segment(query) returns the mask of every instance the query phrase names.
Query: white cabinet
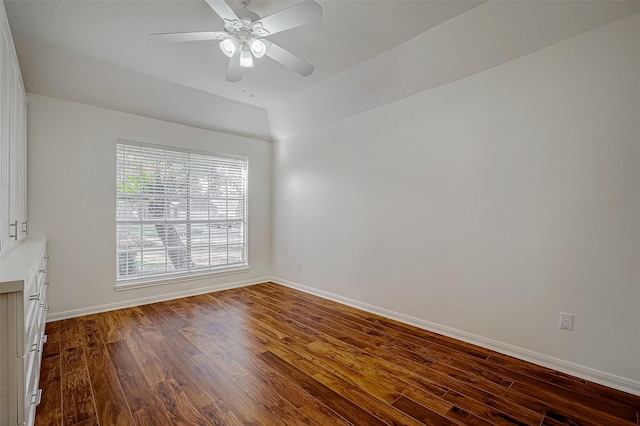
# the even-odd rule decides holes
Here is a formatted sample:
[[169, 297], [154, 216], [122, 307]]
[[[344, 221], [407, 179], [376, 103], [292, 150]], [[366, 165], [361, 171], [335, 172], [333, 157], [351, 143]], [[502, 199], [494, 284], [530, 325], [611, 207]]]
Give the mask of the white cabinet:
[[0, 250], [8, 249], [28, 233], [26, 183], [26, 94], [3, 2], [0, 2]]
[[0, 1], [0, 426], [34, 425], [35, 408], [39, 402], [41, 394], [38, 388], [42, 348], [46, 339], [44, 333], [47, 308], [46, 295], [48, 286], [47, 269], [46, 238], [24, 238], [28, 233], [26, 185], [26, 94], [4, 6], [4, 2]]
[[36, 407], [40, 403], [41, 393], [39, 386], [40, 366], [43, 346], [46, 341], [45, 328], [46, 312], [48, 311], [47, 298], [48, 280], [47, 275], [48, 259], [45, 238], [28, 237], [9, 251], [0, 253], [0, 425], [15, 426], [22, 425], [33, 426]]

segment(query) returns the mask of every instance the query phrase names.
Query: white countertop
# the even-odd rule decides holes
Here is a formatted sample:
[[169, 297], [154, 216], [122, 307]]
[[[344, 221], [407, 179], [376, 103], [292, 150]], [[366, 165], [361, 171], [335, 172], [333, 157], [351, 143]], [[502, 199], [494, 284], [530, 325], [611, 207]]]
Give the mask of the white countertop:
[[29, 236], [6, 252], [0, 252], [0, 293], [20, 291], [24, 289], [24, 283], [30, 270], [40, 253], [47, 240], [45, 237], [39, 237]]

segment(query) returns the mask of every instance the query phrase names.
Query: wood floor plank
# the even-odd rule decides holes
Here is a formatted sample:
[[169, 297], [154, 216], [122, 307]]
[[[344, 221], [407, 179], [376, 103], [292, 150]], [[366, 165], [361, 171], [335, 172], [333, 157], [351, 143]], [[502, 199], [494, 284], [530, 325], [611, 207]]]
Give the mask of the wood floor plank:
[[45, 334], [47, 334], [49, 343], [50, 342], [60, 342], [60, 327], [62, 323], [62, 321], [58, 321], [54, 322], [50, 322], [46, 324], [45, 330]]
[[172, 426], [173, 424], [164, 406], [161, 402], [151, 405], [147, 405], [133, 413], [134, 420], [137, 426]]
[[410, 386], [404, 390], [401, 396], [412, 400], [432, 411], [443, 416], [453, 407], [454, 404], [444, 399], [444, 397], [449, 391], [445, 392], [441, 395], [436, 395], [426, 392], [423, 388], [419, 388], [414, 386]]
[[80, 336], [78, 328], [78, 322], [77, 318], [70, 318], [72, 319], [61, 320], [59, 326], [59, 341], [63, 350], [69, 347], [74, 347], [80, 345]]
[[364, 390], [347, 382], [342, 380], [335, 376], [321, 372], [313, 375], [312, 377], [329, 388], [368, 412], [387, 424], [392, 424], [397, 423], [405, 425], [423, 425], [422, 422], [417, 421], [400, 410], [390, 404], [383, 403], [372, 396], [368, 393], [369, 389]]
[[530, 424], [539, 424], [542, 420], [543, 416], [540, 416], [531, 422], [525, 422], [504, 412], [500, 411], [459, 393], [450, 391], [444, 396], [444, 400], [449, 401], [457, 407], [459, 407], [474, 415], [487, 421], [494, 425], [505, 426], [511, 426], [515, 425], [520, 426], [526, 426]]
[[125, 343], [135, 358], [138, 365], [148, 385], [153, 385], [171, 378], [171, 376], [166, 367], [158, 357], [153, 347], [154, 343], [162, 340], [164, 338], [153, 335], [149, 338], [150, 333], [155, 334], [155, 331], [150, 332], [145, 329], [140, 330], [134, 330], [130, 335], [125, 338]]
[[275, 419], [273, 415], [264, 407], [271, 406], [272, 401], [268, 401], [259, 399], [257, 401], [251, 397], [254, 395], [247, 395], [240, 386], [224, 375], [224, 373], [208, 362], [206, 355], [202, 354], [193, 357], [196, 364], [200, 366], [199, 370], [204, 380], [217, 388], [225, 390], [224, 394], [220, 394], [216, 401], [224, 401], [226, 406], [230, 407], [244, 423], [253, 424], [253, 423], [282, 424], [279, 420]]
[[200, 409], [201, 416], [203, 416], [214, 425], [223, 426], [239, 426], [244, 424], [236, 415], [233, 411], [226, 406], [223, 401], [218, 401]]
[[318, 381], [280, 358], [271, 352], [265, 352], [259, 356], [269, 365], [290, 379], [291, 381], [311, 394], [322, 400], [324, 404], [343, 417], [354, 424], [379, 425], [385, 425], [382, 421]]
[[[60, 425], [62, 422], [62, 412], [61, 410], [62, 404], [61, 372], [59, 346], [59, 341], [51, 343], [48, 355], [42, 359], [41, 373], [40, 380], [42, 392], [42, 398], [40, 404], [37, 408], [36, 426], [47, 425]], [[57, 354], [54, 352], [57, 347]]]
[[120, 309], [115, 311], [109, 311], [99, 315], [88, 316], [87, 319], [95, 320], [97, 325], [99, 328], [105, 342], [109, 343], [123, 339], [126, 335], [126, 317]]
[[640, 396], [628, 394], [360, 310], [272, 283], [266, 283], [54, 322], [47, 325], [49, 340], [44, 346], [41, 375], [42, 401], [36, 415], [36, 425], [88, 426], [93, 425], [315, 425], [482, 425], [611, 426], [637, 425]]
[[235, 382], [242, 391], [256, 401], [260, 402], [273, 418], [277, 418], [285, 425], [289, 424], [306, 425], [319, 425], [304, 413], [300, 411], [279, 394], [277, 390], [267, 386], [257, 377], [252, 374], [240, 378]]
[[87, 319], [95, 320], [100, 330], [102, 336], [105, 343], [110, 343], [121, 340], [126, 339], [132, 331], [150, 326], [150, 321], [142, 312], [138, 307], [131, 307], [118, 310], [106, 312], [99, 315], [93, 315], [87, 316]]
[[454, 406], [444, 415], [448, 418], [452, 419], [456, 421], [460, 424], [466, 425], [481, 426], [492, 426], [489, 422], [480, 418], [457, 406]]
[[415, 419], [427, 425], [440, 426], [444, 426], [455, 425], [454, 421], [451, 420], [403, 396], [402, 396], [392, 404], [392, 405]]
[[62, 390], [63, 424], [66, 426], [74, 425], [88, 419], [97, 419], [90, 379], [87, 371], [77, 372], [78, 373], [63, 374], [61, 381]]
[[[189, 326], [189, 323], [171, 308], [170, 305], [171, 301], [163, 302], [146, 305], [139, 307], [152, 322], [159, 323], [161, 330], [178, 330], [181, 328]], [[151, 312], [156, 311], [155, 315]]]
[[[234, 359], [238, 356], [235, 352], [229, 350], [233, 344], [230, 340], [222, 341], [215, 341], [207, 336], [187, 328], [182, 330], [182, 333], [202, 351], [209, 358], [208, 362], [213, 364], [216, 368], [222, 370], [233, 382], [250, 374], [238, 360]], [[221, 347], [224, 344], [226, 348]]]
[[148, 406], [154, 406], [159, 402], [146, 381], [145, 377], [127, 343], [123, 340], [119, 340], [106, 345], [108, 353], [113, 363], [114, 368], [130, 409], [133, 412], [141, 410]]
[[545, 416], [543, 420], [540, 424], [540, 426], [564, 426], [571, 425], [574, 423], [570, 423], [564, 420], [562, 421], [555, 420], [551, 418]]
[[62, 425], [62, 410], [59, 406], [53, 409], [42, 410], [36, 415], [35, 424], [37, 426], [57, 426]]
[[[61, 393], [62, 408], [61, 412], [63, 425], [67, 426], [94, 419], [97, 420], [90, 379], [82, 345], [77, 317], [60, 321], [59, 325], [60, 367]], [[46, 380], [46, 376], [41, 371], [41, 378]], [[44, 382], [40, 386], [46, 386]]]
[[98, 325], [94, 319], [85, 319], [80, 321], [80, 331], [84, 345], [83, 346], [86, 354], [89, 376], [91, 381], [96, 413], [100, 424], [109, 424], [126, 426], [135, 424], [128, 404], [108, 353], [107, 349], [100, 333]]
[[93, 418], [90, 418], [75, 424], [75, 425], [72, 426], [100, 426], [100, 425], [96, 417], [91, 417]]
[[285, 399], [292, 405], [320, 425], [346, 425], [347, 423], [344, 419], [338, 416], [320, 401], [296, 386], [292, 386], [284, 376], [277, 371], [266, 365], [254, 369], [255, 376], [261, 380], [266, 385], [278, 390], [281, 396]]
[[171, 341], [159, 341], [154, 344], [155, 352], [163, 363], [171, 376], [170, 380], [174, 380], [180, 387], [183, 392], [187, 395], [197, 408], [203, 407], [208, 405], [219, 398], [218, 392], [212, 388], [210, 389], [212, 393], [208, 394], [204, 389], [210, 388], [209, 384], [205, 382], [196, 365], [177, 347]]
[[165, 411], [172, 425], [182, 425], [186, 426], [197, 425], [206, 425], [213, 424], [204, 417], [200, 415], [199, 411], [193, 405], [190, 399], [177, 382], [173, 379], [168, 380], [154, 385], [154, 391], [164, 407]]

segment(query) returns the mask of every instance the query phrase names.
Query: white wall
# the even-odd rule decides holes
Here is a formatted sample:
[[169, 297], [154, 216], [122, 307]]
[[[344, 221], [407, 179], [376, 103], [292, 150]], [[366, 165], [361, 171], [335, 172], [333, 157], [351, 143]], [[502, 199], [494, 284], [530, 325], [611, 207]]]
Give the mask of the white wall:
[[[640, 393], [640, 70], [640, 16], [635, 15], [475, 75], [275, 143], [274, 152], [274, 271], [280, 279], [388, 310], [489, 342], [522, 354], [537, 354], [546, 363], [598, 374]], [[574, 332], [559, 330], [559, 311], [575, 314]]]
[[237, 282], [258, 281], [271, 275], [271, 143], [167, 122], [37, 95], [28, 95], [28, 198], [31, 233], [49, 236], [50, 318], [77, 314], [127, 304], [134, 300], [166, 297], [170, 293], [181, 292], [181, 283], [148, 288], [116, 292], [113, 287], [116, 281], [115, 248], [115, 146], [118, 138], [182, 147], [204, 151], [245, 156], [249, 158], [249, 272], [189, 282], [193, 291]]
[[[268, 109], [270, 131], [274, 139], [282, 140], [347, 117], [465, 77], [524, 56], [576, 35], [640, 12], [640, 1], [488, 1], [430, 29], [399, 45], [305, 90], [284, 98]], [[46, 74], [47, 66], [35, 68]], [[19, 48], [21, 44], [18, 38], [16, 42]]]
[[26, 38], [14, 37], [26, 87], [30, 93], [61, 99], [144, 116], [200, 128], [265, 140], [271, 140], [266, 110], [189, 87], [182, 86], [128, 69], [56, 48], [38, 43]]

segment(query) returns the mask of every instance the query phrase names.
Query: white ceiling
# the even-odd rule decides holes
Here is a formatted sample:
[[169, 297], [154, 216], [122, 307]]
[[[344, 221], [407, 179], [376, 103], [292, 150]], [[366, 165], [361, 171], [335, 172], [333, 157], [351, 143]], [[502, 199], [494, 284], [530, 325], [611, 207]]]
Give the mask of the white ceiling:
[[[203, 0], [176, 1], [7, 1], [6, 7], [13, 35], [182, 85], [265, 108], [383, 52], [481, 3], [476, 1], [320, 1], [325, 18], [321, 21], [273, 35], [269, 39], [316, 66], [315, 72], [310, 77], [303, 77], [267, 57], [257, 61], [253, 73], [256, 96], [252, 98], [242, 91], [242, 82], [230, 83], [225, 81], [228, 58], [221, 53], [217, 41], [171, 43], [151, 38], [150, 33], [223, 30], [223, 21]], [[300, 1], [255, 0], [249, 8], [263, 18]], [[238, 1], [232, 1], [232, 8], [241, 8]]]
[[[340, 0], [320, 1], [324, 15], [322, 21], [270, 36], [271, 40], [315, 65], [315, 73], [304, 78], [267, 57], [257, 60], [253, 72], [255, 98], [242, 91], [243, 83], [225, 82], [227, 60], [214, 41], [172, 43], [151, 39], [150, 33], [222, 30], [222, 21], [203, 0], [160, 1], [138, 0], [132, 1], [4, 0], [27, 91], [192, 125], [264, 139], [283, 138], [312, 127], [463, 77], [524, 55], [590, 29], [638, 12], [640, 7], [639, 1], [492, 1], [488, 3], [476, 1]], [[298, 1], [255, 0], [249, 8], [261, 16], [268, 16]], [[232, 7], [239, 8], [238, 1], [230, 1]]]

